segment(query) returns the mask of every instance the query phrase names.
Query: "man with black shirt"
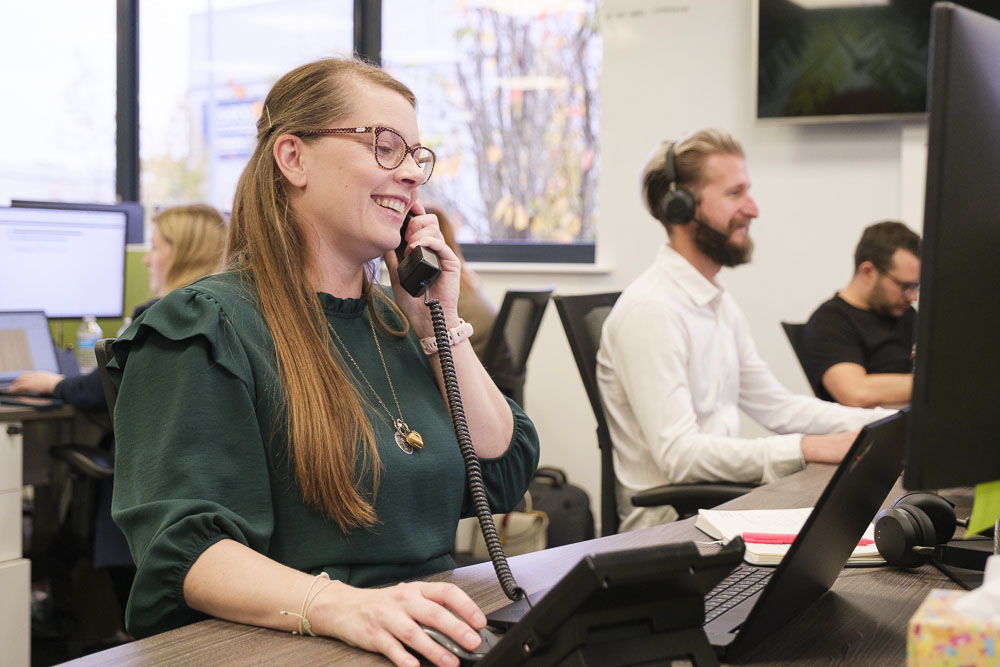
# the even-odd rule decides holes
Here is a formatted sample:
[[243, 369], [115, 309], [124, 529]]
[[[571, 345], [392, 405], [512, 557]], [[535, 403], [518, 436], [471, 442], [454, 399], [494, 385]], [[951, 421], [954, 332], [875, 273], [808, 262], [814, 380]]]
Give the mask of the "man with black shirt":
[[855, 252], [855, 273], [847, 286], [813, 313], [806, 325], [803, 335], [803, 365], [810, 383], [819, 398], [859, 407], [908, 403], [912, 390], [912, 373], [916, 312], [912, 305], [919, 288], [920, 262], [920, 237], [901, 222], [884, 221], [866, 227]]

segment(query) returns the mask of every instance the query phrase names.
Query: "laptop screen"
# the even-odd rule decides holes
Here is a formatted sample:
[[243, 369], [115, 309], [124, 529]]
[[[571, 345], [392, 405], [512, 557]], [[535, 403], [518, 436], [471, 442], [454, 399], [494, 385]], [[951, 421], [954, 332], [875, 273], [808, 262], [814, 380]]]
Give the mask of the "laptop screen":
[[0, 386], [7, 385], [22, 372], [28, 370], [44, 370], [58, 373], [59, 369], [54, 346], [45, 314], [41, 311], [19, 311], [15, 312], [0, 312]]
[[812, 512], [740, 630], [731, 651], [725, 655], [729, 659], [758, 644], [817, 599], [831, 587], [869, 524], [875, 516], [902, 471], [905, 436], [909, 414], [908, 408], [864, 427], [821, 495]]

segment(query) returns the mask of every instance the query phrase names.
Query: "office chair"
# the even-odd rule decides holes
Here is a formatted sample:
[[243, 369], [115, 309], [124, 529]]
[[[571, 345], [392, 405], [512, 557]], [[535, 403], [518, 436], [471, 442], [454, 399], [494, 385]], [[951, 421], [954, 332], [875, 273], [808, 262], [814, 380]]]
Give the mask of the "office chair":
[[[560, 296], [553, 297], [597, 423], [597, 436], [601, 457], [601, 514], [602, 536], [617, 533], [619, 526], [611, 439], [599, 394], [596, 376], [596, 359], [603, 323], [621, 292]], [[634, 506], [645, 506], [672, 505], [682, 519], [693, 516], [699, 508], [709, 508], [740, 496], [754, 488], [751, 484], [718, 483], [668, 484], [638, 492], [631, 499]]]
[[554, 288], [550, 286], [544, 288], [523, 290], [508, 290], [492, 326], [483, 355], [483, 364], [502, 393], [514, 400], [519, 406], [524, 407], [524, 397], [523, 393], [526, 376], [526, 364], [543, 315]]
[[805, 358], [804, 333], [806, 324], [802, 323], [794, 323], [781, 321], [781, 325], [789, 341], [803, 372], [806, 376], [814, 395], [818, 395], [816, 387], [813, 386], [806, 373], [805, 364], [804, 362]]
[[115, 342], [115, 338], [105, 338], [97, 341], [95, 345], [95, 354], [108, 409], [113, 425], [114, 415], [114, 408], [118, 393], [118, 389], [107, 372], [106, 367], [111, 357], [111, 345]]
[[[100, 481], [112, 478], [114, 471], [114, 459], [111, 447], [112, 436], [109, 432], [98, 445], [70, 444], [55, 445], [49, 448], [50, 457], [65, 463], [70, 474], [72, 487], [69, 512], [66, 521], [74, 537], [82, 544], [87, 545], [91, 542], [94, 528], [94, 518], [96, 513], [97, 491]], [[113, 403], [118, 391], [104, 371], [110, 352], [110, 344], [115, 339], [100, 339], [95, 346], [103, 386], [108, 403], [108, 408], [113, 420]]]
[[[83, 444], [60, 444], [49, 447], [49, 456], [58, 463], [51, 467], [49, 489], [35, 491], [41, 494], [57, 508], [52, 516], [43, 516], [41, 525], [36, 525], [33, 516], [31, 553], [33, 578], [47, 583], [50, 595], [46, 602], [39, 605], [38, 632], [50, 639], [55, 651], [62, 641], [68, 646], [72, 636], [83, 626], [98, 630], [111, 621], [100, 612], [95, 616], [89, 615], [96, 610], [88, 606], [99, 580], [92, 578], [76, 581], [73, 574], [82, 558], [84, 572], [106, 572], [123, 611], [133, 574], [131, 567], [126, 568], [107, 562], [106, 531], [102, 524], [104, 515], [110, 524], [110, 484], [114, 473], [113, 434], [108, 430], [97, 445]], [[94, 639], [94, 646], [105, 646], [102, 639]], [[121, 628], [121, 620], [116, 618], [114, 622]], [[34, 540], [36, 533], [45, 539]], [[96, 345], [99, 361], [101, 347]], [[73, 653], [67, 652], [64, 657], [71, 658]]]

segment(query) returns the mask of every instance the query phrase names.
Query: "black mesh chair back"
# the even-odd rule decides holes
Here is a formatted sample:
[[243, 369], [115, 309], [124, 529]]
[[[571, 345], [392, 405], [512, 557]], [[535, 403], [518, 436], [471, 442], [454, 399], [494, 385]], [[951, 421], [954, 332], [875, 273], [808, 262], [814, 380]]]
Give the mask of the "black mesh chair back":
[[[113, 439], [110, 432], [104, 436], [99, 444], [60, 444], [49, 447], [49, 455], [67, 466], [71, 480], [71, 488], [63, 527], [73, 535], [78, 544], [86, 545], [84, 551], [88, 552], [92, 549], [96, 522], [99, 485], [102, 481], [112, 478], [114, 473]], [[109, 344], [114, 339], [99, 339], [95, 345], [95, 352], [110, 413], [113, 421], [113, 401], [117, 394], [117, 390], [106, 375], [104, 368], [109, 357]], [[109, 394], [109, 386], [114, 395]]]
[[[74, 475], [82, 479], [99, 480], [112, 477], [114, 470], [114, 459], [110, 444], [110, 433], [100, 445], [70, 444], [55, 445], [49, 448], [49, 455], [66, 463]], [[99, 339], [95, 345], [95, 352], [104, 391], [113, 428], [113, 419], [114, 403], [117, 396], [117, 389], [105, 371], [105, 367], [110, 357], [110, 345], [115, 339]], [[92, 509], [88, 506], [77, 514], [87, 518], [88, 527], [78, 532], [85, 535], [90, 529]], [[86, 498], [93, 495], [87, 487], [77, 495]]]
[[524, 408], [523, 390], [526, 377], [526, 364], [547, 305], [554, 289], [550, 286], [545, 288], [507, 291], [491, 330], [483, 355], [483, 364], [501, 391]]
[[[596, 356], [599, 346], [603, 324], [621, 292], [569, 296], [557, 295], [554, 300], [597, 422], [597, 436], [601, 459], [601, 535], [609, 535], [617, 532], [620, 524], [617, 507], [616, 486], [612, 452], [612, 443], [601, 401], [596, 376]], [[689, 484], [669, 484], [644, 490], [632, 495], [631, 502], [636, 507], [672, 505], [681, 519], [692, 516], [701, 508], [710, 508], [744, 494], [753, 488], [752, 484], [714, 482]]]
[[[788, 340], [804, 373], [805, 373], [805, 365], [804, 361], [805, 357], [804, 337], [805, 323], [794, 323], [782, 321], [781, 325]], [[810, 379], [809, 384], [814, 394], [817, 394], [817, 388], [813, 386]]]
[[558, 295], [553, 298], [597, 423], [597, 436], [601, 459], [601, 535], [617, 533], [619, 522], [615, 492], [615, 484], [611, 440], [599, 395], [596, 377], [596, 358], [603, 324], [621, 292], [603, 293], [567, 296]]
[[108, 409], [113, 425], [114, 417], [114, 408], [118, 393], [117, 386], [114, 384], [106, 370], [106, 366], [111, 358], [111, 346], [115, 340], [114, 338], [105, 338], [97, 341], [95, 345], [95, 354]]

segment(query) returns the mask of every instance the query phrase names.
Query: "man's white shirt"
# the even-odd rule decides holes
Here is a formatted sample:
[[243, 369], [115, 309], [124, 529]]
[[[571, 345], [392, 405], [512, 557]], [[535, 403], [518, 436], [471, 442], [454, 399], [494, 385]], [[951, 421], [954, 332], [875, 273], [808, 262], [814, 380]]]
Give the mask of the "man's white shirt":
[[[892, 412], [851, 408], [792, 393], [781, 385], [758, 355], [744, 315], [719, 278], [711, 282], [667, 244], [660, 249], [653, 264], [624, 290], [604, 324], [597, 360], [597, 379], [612, 439], [622, 531], [672, 520], [676, 515], [669, 508], [633, 508], [628, 500], [633, 492], [664, 484], [721, 481], [766, 483], [802, 469], [801, 435], [823, 434], [856, 429]], [[739, 438], [739, 409], [777, 435], [758, 438]]]

